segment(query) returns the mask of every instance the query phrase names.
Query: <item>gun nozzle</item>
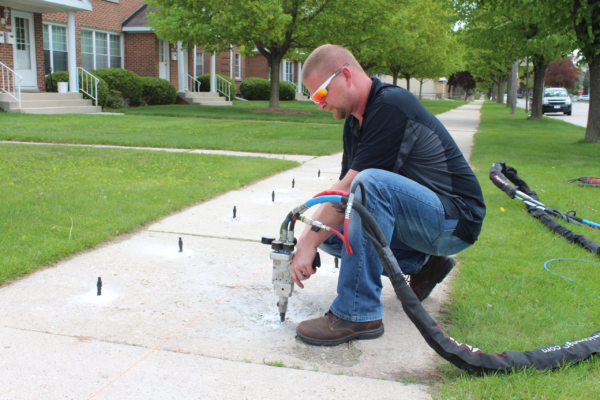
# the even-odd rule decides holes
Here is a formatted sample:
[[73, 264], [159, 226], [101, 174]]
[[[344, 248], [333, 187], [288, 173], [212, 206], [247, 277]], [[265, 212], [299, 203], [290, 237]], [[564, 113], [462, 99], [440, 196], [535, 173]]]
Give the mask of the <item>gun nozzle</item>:
[[280, 313], [280, 321], [281, 323], [285, 322], [285, 317], [286, 313]]

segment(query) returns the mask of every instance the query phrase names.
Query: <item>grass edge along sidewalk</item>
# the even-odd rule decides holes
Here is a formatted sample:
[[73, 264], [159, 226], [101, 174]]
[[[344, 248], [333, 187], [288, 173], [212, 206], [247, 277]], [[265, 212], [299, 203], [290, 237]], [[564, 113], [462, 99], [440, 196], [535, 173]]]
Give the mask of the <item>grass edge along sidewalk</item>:
[[16, 144], [0, 145], [0, 216], [0, 285], [9, 280], [54, 263], [75, 253], [132, 231], [141, 226], [189, 206], [298, 165], [292, 161], [260, 158], [115, 149], [76, 148], [65, 146], [32, 146]]
[[[206, 107], [195, 105], [175, 105], [140, 107], [117, 110], [106, 110], [112, 112], [120, 112], [131, 115], [179, 117], [202, 118], [229, 119], [254, 120], [289, 122], [305, 123], [344, 124], [344, 120], [335, 120], [330, 112], [321, 110], [311, 101], [280, 101], [280, 107], [282, 111], [290, 110], [299, 111], [304, 114], [289, 114], [266, 112], [259, 112], [259, 110], [266, 110], [269, 106], [269, 101], [245, 101], [233, 100], [233, 106], [214, 106]], [[446, 112], [463, 105], [468, 104], [468, 101], [456, 100], [421, 100], [421, 104], [435, 115]]]
[[[280, 121], [272, 122], [240, 119], [245, 116], [243, 107], [209, 107], [193, 106], [193, 110], [205, 113], [225, 113], [238, 119], [210, 119], [125, 115], [36, 115], [0, 113], [0, 122], [4, 128], [0, 131], [0, 140], [57, 143], [152, 147], [157, 148], [200, 149], [313, 155], [318, 156], [332, 154], [342, 150], [342, 127], [329, 112], [320, 111], [333, 124], [291, 122], [287, 120], [295, 116], [279, 115]], [[428, 101], [436, 107], [449, 103], [455, 107], [467, 103], [458, 101]], [[172, 106], [174, 110], [186, 110], [186, 106]], [[311, 101], [310, 109], [317, 109]], [[311, 116], [311, 121], [317, 121], [316, 116]], [[303, 102], [294, 102], [308, 108]], [[144, 110], [153, 108], [146, 106]]]
[[[481, 236], [474, 246], [459, 255], [462, 262], [453, 282], [454, 290], [444, 321], [446, 334], [463, 343], [480, 348], [483, 352], [522, 351], [543, 347], [552, 343], [561, 345], [587, 337], [600, 329], [600, 265], [567, 261], [553, 263], [548, 267], [560, 274], [571, 278], [577, 283], [572, 283], [551, 274], [543, 269], [544, 262], [553, 258], [577, 258], [600, 263], [600, 258], [553, 233], [527, 213], [522, 201], [512, 200], [490, 182], [488, 172], [493, 162], [502, 161], [517, 169], [519, 174], [538, 195], [544, 204], [565, 211], [575, 208], [578, 216], [596, 221], [600, 220], [600, 189], [566, 183], [566, 179], [595, 174], [600, 156], [600, 145], [584, 141], [585, 129], [565, 122], [546, 118], [540, 121], [528, 121], [522, 112], [512, 116], [505, 106], [485, 101], [471, 161], [483, 190], [487, 211]], [[527, 371], [478, 377], [459, 370], [447, 363], [442, 362], [443, 382], [435, 386], [436, 398], [477, 399], [597, 399], [600, 392], [600, 359], [596, 356], [588, 360], [553, 371]], [[570, 229], [600, 243], [600, 232], [573, 224], [567, 224]], [[593, 291], [584, 290], [578, 283]]]

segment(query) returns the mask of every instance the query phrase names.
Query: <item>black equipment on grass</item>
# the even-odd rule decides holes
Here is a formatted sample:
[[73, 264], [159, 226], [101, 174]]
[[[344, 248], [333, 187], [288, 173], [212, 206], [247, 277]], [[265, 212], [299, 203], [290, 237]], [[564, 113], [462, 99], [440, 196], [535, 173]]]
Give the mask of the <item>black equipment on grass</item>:
[[590, 226], [594, 228], [600, 228], [600, 224], [577, 217], [572, 210], [565, 213], [544, 205], [539, 200], [537, 194], [528, 187], [527, 183], [518, 176], [516, 170], [502, 162], [497, 162], [492, 165], [489, 174], [490, 179], [495, 185], [506, 193], [511, 198], [517, 198], [524, 201], [529, 212], [551, 230], [560, 235], [570, 242], [576, 243], [584, 247], [595, 254], [600, 255], [600, 245], [583, 235], [579, 235], [564, 227], [554, 220], [550, 215], [553, 215], [561, 218], [568, 222], [573, 222]]

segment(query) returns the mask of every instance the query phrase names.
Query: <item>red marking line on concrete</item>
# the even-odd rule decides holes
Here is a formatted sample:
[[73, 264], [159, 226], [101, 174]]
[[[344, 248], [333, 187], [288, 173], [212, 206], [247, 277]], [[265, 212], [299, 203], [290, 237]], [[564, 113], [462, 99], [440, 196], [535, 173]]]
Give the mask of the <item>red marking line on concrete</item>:
[[185, 325], [180, 329], [159, 345], [153, 349], [138, 361], [132, 365], [110, 382], [103, 387], [88, 399], [89, 400], [93, 398], [100, 393], [109, 386], [149, 356], [154, 352], [160, 348], [183, 330], [222, 301], [255, 276], [268, 266], [271, 262], [270, 260], [262, 267], [252, 275], [237, 286], [216, 302], [209, 307], [196, 317]]

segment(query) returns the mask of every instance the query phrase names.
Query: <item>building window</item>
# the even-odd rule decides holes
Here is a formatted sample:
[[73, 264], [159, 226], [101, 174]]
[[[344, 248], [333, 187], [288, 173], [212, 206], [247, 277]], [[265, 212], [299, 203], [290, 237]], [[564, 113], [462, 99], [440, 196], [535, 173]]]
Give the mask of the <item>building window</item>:
[[293, 62], [288, 61], [284, 60], [283, 65], [283, 80], [287, 82], [293, 83], [294, 77], [294, 66]]
[[66, 27], [44, 24], [43, 28], [44, 38], [44, 49], [45, 71], [46, 74], [58, 71], [68, 71], [68, 58], [67, 35], [67, 29]]
[[122, 64], [121, 39], [120, 35], [94, 31], [81, 30], [82, 61], [82, 67], [89, 71], [102, 68], [121, 68]]
[[195, 75], [196, 77], [200, 76], [204, 74], [204, 54], [202, 50], [196, 49], [195, 54]]
[[239, 53], [235, 53], [235, 78], [237, 79], [241, 79], [241, 56]]

